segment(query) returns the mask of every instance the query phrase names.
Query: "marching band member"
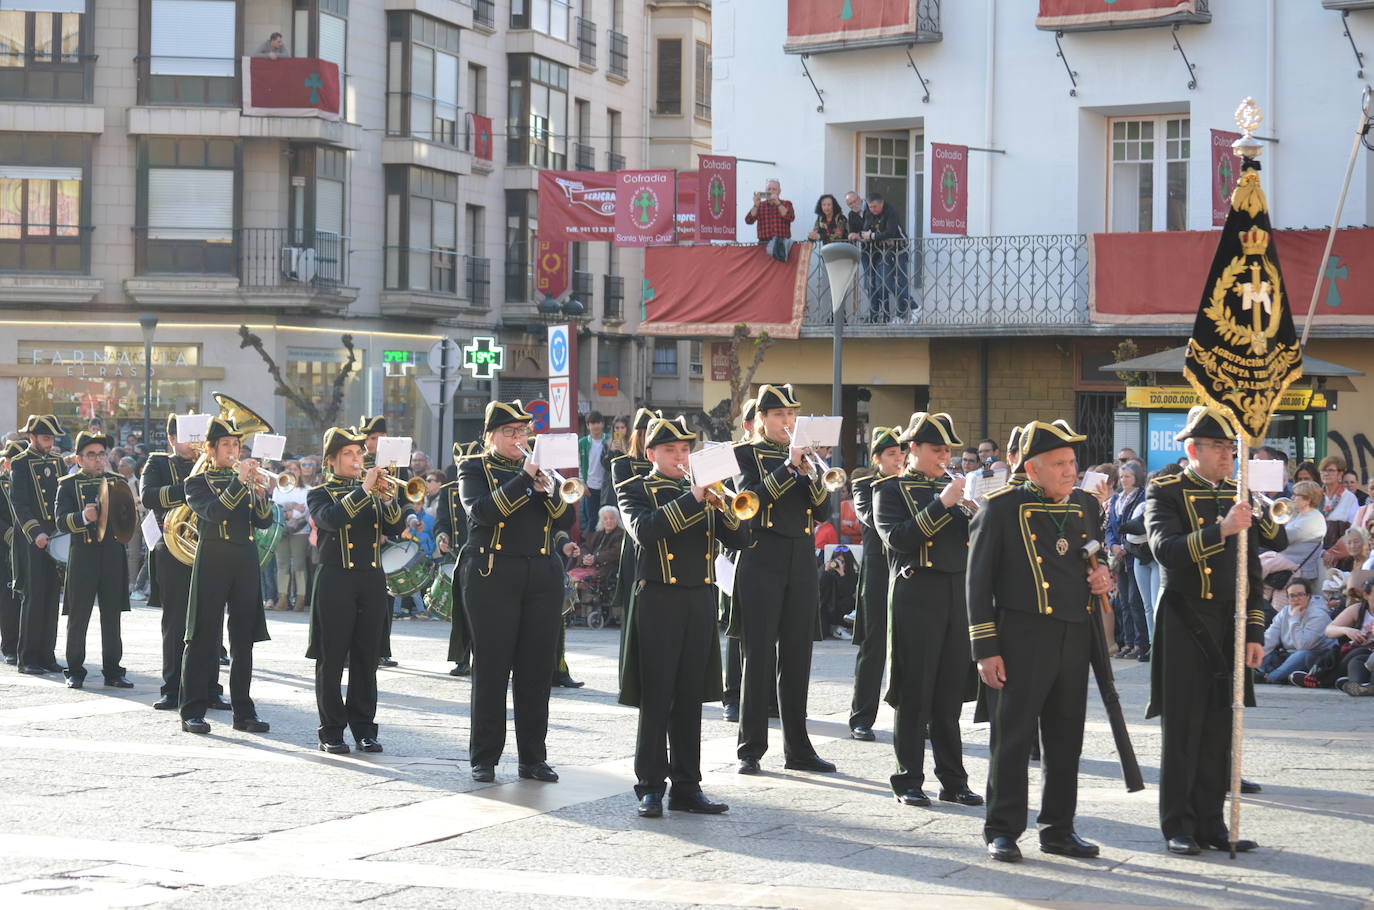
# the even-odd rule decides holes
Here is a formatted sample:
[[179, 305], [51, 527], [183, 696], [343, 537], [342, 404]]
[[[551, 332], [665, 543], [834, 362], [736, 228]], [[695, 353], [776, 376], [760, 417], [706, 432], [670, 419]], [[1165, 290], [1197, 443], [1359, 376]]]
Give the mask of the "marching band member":
[[[186, 623], [192, 569], [177, 559], [167, 547], [165, 540], [160, 539], [149, 556], [150, 589], [155, 589], [161, 605], [161, 631], [162, 653], [160, 699], [152, 704], [155, 710], [175, 710], [179, 708], [182, 665], [187, 630]], [[192, 446], [179, 438], [176, 414], [169, 414], [166, 423], [168, 451], [150, 453], [141, 476], [141, 499], [145, 507], [156, 515], [159, 528], [163, 528], [167, 511], [186, 503], [184, 484], [195, 465], [196, 453]], [[218, 710], [231, 710], [232, 706], [223, 698], [217, 670], [207, 693], [207, 707]]]
[[[1192, 856], [1203, 849], [1230, 850], [1229, 833], [1223, 813], [1229, 783], [1232, 738], [1231, 713], [1235, 610], [1245, 609], [1245, 666], [1254, 669], [1262, 662], [1265, 621], [1261, 599], [1262, 580], [1258, 552], [1261, 533], [1248, 503], [1237, 502], [1237, 488], [1233, 478], [1237, 442], [1228, 420], [1216, 411], [1200, 404], [1191, 409], [1184, 429], [1174, 437], [1184, 443], [1189, 465], [1183, 473], [1154, 479], [1147, 489], [1145, 520], [1150, 546], [1163, 570], [1151, 666], [1151, 695], [1146, 717], [1161, 716], [1160, 821], [1168, 852]], [[1249, 603], [1239, 607], [1235, 601], [1239, 534], [1248, 534]], [[1244, 698], [1246, 706], [1255, 705], [1251, 677], [1246, 675]], [[1236, 850], [1251, 851], [1258, 845], [1252, 840], [1239, 840]]]
[[255, 483], [256, 462], [239, 460], [242, 433], [225, 418], [212, 417], [206, 434], [208, 467], [204, 472], [187, 477], [184, 487], [187, 503], [197, 518], [199, 538], [191, 575], [179, 711], [183, 731], [201, 734], [211, 732], [204, 716], [210, 690], [218, 670], [219, 649], [227, 604], [230, 659], [230, 697], [235, 731], [267, 732], [271, 727], [257, 716], [250, 694], [253, 643], [269, 639], [260, 588], [261, 577], [254, 530], [272, 526], [272, 505], [265, 488]]
[[[628, 451], [611, 461], [611, 485], [617, 496], [620, 488], [634, 478], [647, 474], [652, 468], [645, 447], [645, 432], [651, 420], [662, 417], [662, 412], [640, 407], [635, 414], [631, 423]], [[617, 565], [617, 582], [614, 606], [614, 618], [622, 623], [627, 620], [634, 583], [634, 576], [637, 559], [634, 540], [630, 534], [622, 536], [621, 549]]]
[[714, 591], [716, 542], [741, 549], [748, 546], [748, 531], [728, 508], [719, 511], [706, 502], [710, 492], [690, 482], [685, 472], [695, 434], [688, 432], [684, 418], [675, 420], [654, 419], [646, 430], [646, 446], [654, 468], [648, 476], [634, 478], [619, 489], [620, 504], [636, 543], [638, 596], [634, 614], [625, 631], [626, 648], [637, 652], [638, 679], [622, 679], [621, 703], [637, 705], [640, 709], [635, 761], [640, 817], [661, 817], [664, 793], [671, 779], [668, 809], [707, 814], [725, 813], [729, 806], [709, 800], [700, 789], [701, 704], [721, 697], [721, 675]]
[[556, 657], [564, 589], [562, 563], [554, 549], [554, 534], [571, 528], [576, 515], [551, 487], [550, 477], [522, 455], [533, 417], [517, 402], [492, 401], [486, 408], [484, 424], [485, 455], [466, 459], [459, 465], [459, 486], [469, 534], [458, 569], [473, 642], [470, 753], [473, 780], [491, 782], [504, 747], [507, 683], [512, 684], [519, 777], [551, 782], [559, 778], [547, 762], [546, 742], [551, 669]]
[[[435, 527], [436, 548], [440, 554], [457, 558], [467, 540], [467, 519], [463, 508], [459, 483], [455, 480], [444, 485], [439, 495]], [[452, 624], [447, 658], [456, 665], [449, 671], [452, 676], [468, 676], [471, 672], [472, 637], [466, 613], [463, 608], [460, 588], [455, 579], [452, 595], [454, 599], [451, 617]], [[470, 457], [481, 457], [481, 442], [455, 443], [452, 449], [455, 466]]]
[[1099, 848], [1075, 834], [1077, 779], [1084, 730], [1094, 599], [1112, 587], [1108, 567], [1087, 568], [1081, 556], [1083, 543], [1100, 538], [1103, 515], [1091, 495], [1075, 495], [1077, 445], [1086, 440], [1063, 424], [1032, 421], [1021, 428], [1021, 458], [1028, 480], [1020, 486], [1008, 485], [989, 495], [973, 517], [967, 576], [969, 634], [983, 684], [999, 692], [992, 705], [991, 760], [984, 837], [990, 857], [1009, 863], [1022, 859], [1016, 841], [1027, 825], [1029, 753], [1038, 733], [1043, 732], [1043, 793], [1038, 820], [1041, 852], [1084, 858], [1098, 856]]
[[942, 800], [968, 806], [983, 805], [983, 798], [970, 790], [963, 760], [959, 719], [963, 702], [976, 695], [968, 637], [965, 583], [970, 512], [964, 501], [964, 477], [951, 478], [946, 469], [953, 447], [962, 446], [948, 414], [915, 413], [899, 438], [908, 460], [908, 471], [876, 480], [873, 485], [873, 519], [889, 558], [890, 580], [891, 677], [887, 700], [895, 708], [894, 743], [898, 767], [890, 782], [898, 802], [910, 806], [928, 806], [932, 803], [923, 790], [925, 742], [928, 730]]
[[835, 765], [817, 756], [806, 729], [807, 699], [813, 642], [820, 637], [818, 579], [815, 560], [814, 529], [829, 516], [830, 499], [820, 476], [805, 473], [806, 449], [791, 447], [790, 436], [798, 405], [790, 385], [764, 385], [757, 396], [757, 421], [762, 424], [759, 441], [744, 450], [740, 459], [744, 489], [759, 496], [760, 510], [751, 546], [741, 552], [737, 573], [735, 607], [739, 613], [744, 666], [738, 748], [739, 774], [759, 774], [759, 761], [768, 748], [768, 701], [777, 687], [786, 769], [835, 772]]
[[852, 498], [861, 529], [863, 556], [854, 631], [854, 642], [857, 648], [849, 725], [852, 738], [862, 741], [875, 741], [873, 728], [879, 706], [880, 691], [886, 663], [889, 583], [888, 557], [874, 521], [873, 485], [884, 477], [895, 476], [901, 472], [905, 455], [899, 439], [902, 428], [874, 427], [870, 449], [873, 472], [852, 482]]
[[[370, 416], [362, 415], [355, 432], [365, 438], [365, 448], [363, 468], [366, 472], [376, 466], [376, 455], [379, 439], [389, 434], [386, 419], [384, 415]], [[386, 612], [384, 634], [379, 652], [378, 665], [384, 667], [394, 667], [399, 664], [392, 657], [390, 644], [393, 618], [389, 608]], [[409, 466], [398, 465], [395, 470], [394, 477], [402, 481], [408, 480], [410, 476]]]
[[[350, 751], [342, 736], [347, 726], [361, 752], [382, 752], [375, 720], [377, 701], [377, 659], [390, 603], [379, 555], [385, 537], [399, 535], [404, 524], [395, 486], [381, 479], [386, 470], [375, 465], [364, 473], [364, 437], [335, 426], [323, 438], [323, 455], [327, 468], [325, 483], [311, 489], [307, 498], [310, 515], [318, 531], [320, 562], [311, 612], [311, 641], [306, 656], [314, 659], [320, 751], [342, 755]], [[347, 700], [341, 695], [340, 686], [345, 665], [349, 671]]]
[[10, 666], [17, 663], [22, 587], [16, 555], [16, 536], [10, 504], [10, 465], [12, 460], [23, 448], [18, 442], [9, 442], [0, 451], [0, 534], [3, 544], [0, 554], [0, 659]]
[[65, 672], [65, 668], [56, 661], [55, 650], [59, 620], [58, 603], [61, 592], [57, 565], [46, 550], [55, 531], [55, 511], [58, 480], [67, 472], [62, 457], [53, 451], [54, 438], [66, 433], [54, 415], [30, 415], [22, 431], [28, 435], [29, 445], [11, 460], [11, 506], [15, 526], [24, 538], [24, 544], [19, 548], [24, 586], [18, 642], [18, 668], [20, 673], [35, 675]]
[[99, 497], [101, 485], [126, 482], [121, 475], [106, 470], [112, 439], [106, 435], [81, 431], [75, 441], [74, 450], [78, 457], [79, 473], [65, 475], [59, 482], [56, 509], [58, 527], [72, 536], [62, 611], [68, 616], [66, 650], [67, 664], [66, 683], [69, 688], [82, 689], [86, 673], [84, 666], [88, 625], [95, 602], [99, 600], [104, 686], [114, 688], [133, 688], [120, 664], [123, 652], [120, 614], [130, 610], [126, 546], [108, 532], [98, 541], [95, 526], [100, 517]]

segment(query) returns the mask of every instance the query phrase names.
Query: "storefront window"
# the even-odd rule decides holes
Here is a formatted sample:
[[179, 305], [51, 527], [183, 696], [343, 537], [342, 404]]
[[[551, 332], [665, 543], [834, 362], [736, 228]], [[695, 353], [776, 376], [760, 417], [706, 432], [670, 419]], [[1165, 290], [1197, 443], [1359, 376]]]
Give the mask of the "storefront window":
[[[17, 395], [18, 414], [53, 413], [73, 433], [93, 417], [103, 418], [106, 430], [116, 435], [117, 444], [126, 444], [129, 434], [143, 432], [145, 375], [144, 368], [144, 346], [140, 343], [73, 346], [71, 342], [45, 341], [19, 341], [17, 365], [30, 374], [19, 376]], [[165, 446], [165, 416], [172, 411], [184, 413], [194, 409], [201, 399], [201, 381], [175, 375], [201, 365], [201, 345], [154, 344], [152, 348], [151, 426], [154, 448]]]
[[411, 350], [391, 350], [389, 345], [383, 353], [382, 391], [383, 395], [382, 411], [387, 420], [388, 428], [392, 435], [413, 437], [416, 449], [423, 449], [422, 435], [427, 437], [429, 410], [417, 388], [413, 377], [427, 374], [427, 352]]
[[[343, 348], [309, 348], [292, 346], [287, 349], [286, 375], [288, 384], [294, 388], [303, 390], [310, 399], [323, 405], [332, 399], [334, 380], [347, 360], [347, 351]], [[294, 454], [319, 453], [322, 443], [322, 432], [295, 406], [287, 401], [285, 428], [278, 430], [287, 437], [286, 452]], [[338, 416], [339, 424], [351, 425], [363, 411], [362, 383], [358, 382], [366, 356], [366, 349], [355, 347], [357, 361], [347, 382], [342, 408]]]

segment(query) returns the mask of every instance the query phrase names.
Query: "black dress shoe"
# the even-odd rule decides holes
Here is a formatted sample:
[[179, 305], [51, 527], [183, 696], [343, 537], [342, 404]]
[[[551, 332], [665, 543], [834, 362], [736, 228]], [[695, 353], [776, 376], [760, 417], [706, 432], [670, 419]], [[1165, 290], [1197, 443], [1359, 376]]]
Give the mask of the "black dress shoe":
[[668, 809], [675, 811], [683, 811], [699, 814], [720, 814], [726, 812], [729, 808], [727, 804], [711, 801], [700, 790], [686, 795], [672, 794], [668, 800]]
[[580, 688], [584, 686], [586, 682], [574, 680], [568, 673], [563, 673], [555, 682], [555, 686], [565, 688]]
[[876, 737], [873, 731], [870, 727], [861, 725], [851, 728], [850, 737], [855, 740], [869, 742], [875, 741]]
[[785, 760], [784, 767], [791, 770], [799, 770], [823, 773], [834, 773], [837, 769], [834, 764], [821, 758], [816, 753], [809, 756]]
[[903, 805], [915, 807], [928, 807], [933, 803], [920, 787], [915, 788], [910, 788], [901, 793], [896, 794], [896, 801]]
[[46, 668], [34, 665], [23, 665], [18, 668], [19, 674], [32, 675], [44, 675], [49, 672]]
[[357, 740], [357, 744], [359, 751], [369, 753], [379, 753], [383, 752], [383, 748], [381, 744], [377, 739], [370, 737], [364, 737]]
[[66, 687], [72, 689], [82, 689], [84, 685], [84, 677], [68, 677], [65, 681]]
[[531, 764], [519, 764], [517, 769], [518, 775], [521, 779], [530, 779], [550, 783], [559, 781], [559, 776], [547, 762], [540, 762]]
[[164, 696], [152, 704], [153, 709], [158, 710], [176, 710], [179, 704], [179, 700], [170, 696]]
[[731, 723], [737, 723], [739, 719], [739, 706], [732, 704], [726, 704], [723, 709], [724, 721]]
[[487, 765], [473, 765], [471, 769], [471, 777], [476, 782], [493, 782], [495, 778], [494, 767]]
[[760, 764], [758, 759], [752, 758], [744, 758], [739, 761], [737, 772], [740, 774], [753, 775], [760, 773]]
[[1014, 838], [999, 835], [987, 843], [987, 853], [993, 859], [1004, 862], [1019, 862], [1022, 858], [1022, 854]]
[[378, 667], [394, 667], [398, 666], [398, 662], [389, 657], [382, 657], [378, 659]]
[[244, 732], [263, 733], [270, 731], [270, 724], [253, 715], [242, 719], [235, 719], [232, 725], [235, 730]]
[[942, 788], [939, 793], [939, 801], [950, 802], [966, 806], [980, 806], [984, 804], [984, 798], [980, 795], [975, 793], [965, 786], [961, 790], [953, 791]]
[[[1230, 842], [1227, 838], [1223, 837], [1218, 839], [1209, 839], [1202, 841], [1202, 846], [1212, 850], [1229, 852], [1231, 848]], [[1248, 852], [1256, 849], [1259, 846], [1256, 841], [1245, 839], [1237, 841], [1235, 848], [1237, 852]]]
[[1101, 853], [1098, 845], [1090, 843], [1075, 833], [1071, 832], [1067, 834], [1048, 838], [1042, 837], [1040, 843], [1040, 852], [1077, 858], [1095, 858]]
[[1262, 785], [1242, 778], [1240, 788], [1242, 793], [1247, 794], [1254, 794], [1262, 792]]
[[106, 677], [104, 680], [104, 686], [110, 688], [132, 688], [135, 686], [124, 675], [117, 677]]
[[181, 720], [181, 727], [183, 731], [198, 734], [208, 734], [211, 730], [211, 726], [207, 723], [203, 717], [194, 717]]
[[640, 798], [637, 810], [638, 817], [649, 818], [660, 818], [663, 813], [663, 795], [659, 793], [646, 793]]
[[232, 711], [232, 704], [221, 696], [216, 696], [209, 699], [207, 703], [207, 707], [212, 710], [217, 710]]
[[449, 672], [449, 675], [456, 677], [471, 676], [471, 671], [470, 664], [466, 662], [455, 665]]
[[10, 665], [17, 665], [17, 655], [7, 653], [0, 656], [5, 664]]
[[1167, 839], [1167, 848], [1168, 852], [1179, 855], [1196, 855], [1201, 852], [1201, 848], [1196, 840], [1190, 836], [1179, 836]]
[[350, 748], [344, 741], [338, 740], [339, 741], [323, 742], [319, 742], [319, 750], [331, 754], [346, 754], [350, 753]]
[[1150, 649], [1146, 648], [1139, 651], [1136, 657], [1136, 661], [1148, 663], [1150, 660]]

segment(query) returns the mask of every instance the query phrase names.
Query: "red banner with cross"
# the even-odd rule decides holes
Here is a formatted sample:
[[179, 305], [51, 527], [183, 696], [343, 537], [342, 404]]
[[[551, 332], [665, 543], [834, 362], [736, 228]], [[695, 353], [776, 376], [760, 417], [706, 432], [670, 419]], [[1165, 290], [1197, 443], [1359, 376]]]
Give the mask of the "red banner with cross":
[[487, 161], [493, 161], [492, 119], [488, 117], [469, 113], [472, 133], [472, 153], [474, 157]]
[[674, 243], [675, 238], [676, 176], [673, 170], [626, 170], [616, 172], [615, 223], [615, 242], [617, 246], [632, 247]]
[[930, 233], [964, 235], [968, 234], [968, 146], [931, 143], [930, 148], [931, 187], [930, 194]]
[[699, 241], [721, 240], [736, 241], [736, 182], [737, 160], [733, 156], [701, 155], [699, 159], [698, 184], [696, 199], [696, 234]]
[[312, 117], [336, 121], [340, 119], [340, 77], [338, 65], [329, 61], [310, 58], [287, 58], [277, 59], [245, 57], [242, 61], [242, 114], [250, 116]]

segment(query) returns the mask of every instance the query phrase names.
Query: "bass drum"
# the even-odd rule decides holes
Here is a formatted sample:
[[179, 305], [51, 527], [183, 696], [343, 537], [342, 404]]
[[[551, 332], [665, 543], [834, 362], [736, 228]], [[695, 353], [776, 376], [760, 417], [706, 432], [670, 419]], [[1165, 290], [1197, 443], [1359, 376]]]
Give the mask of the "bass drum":
[[446, 621], [451, 621], [454, 603], [454, 592], [456, 563], [449, 563], [440, 567], [425, 597], [426, 607], [430, 612]]
[[417, 543], [405, 540], [384, 545], [381, 551], [381, 566], [386, 576], [387, 590], [394, 597], [405, 596], [420, 591], [430, 584], [435, 574], [434, 564], [426, 558]]
[[71, 546], [71, 537], [67, 533], [51, 537], [46, 550], [56, 564], [64, 587]]
[[280, 505], [273, 504], [272, 509], [273, 524], [268, 528], [255, 530], [255, 540], [257, 548], [260, 569], [265, 569], [272, 558], [275, 548], [280, 541], [284, 532], [284, 511]]

